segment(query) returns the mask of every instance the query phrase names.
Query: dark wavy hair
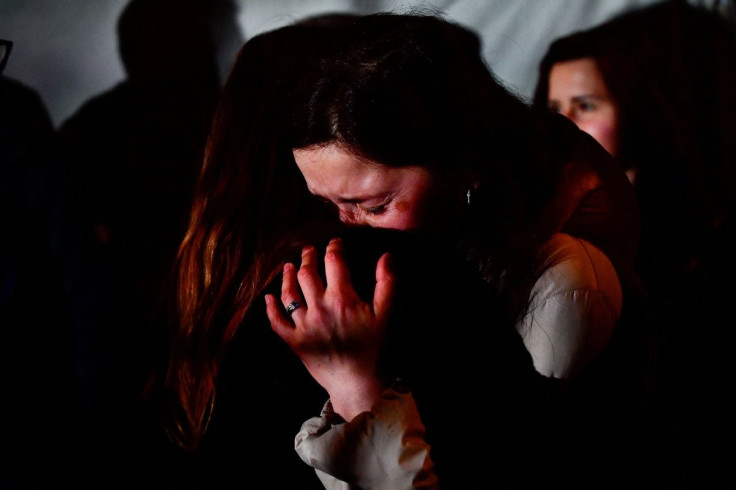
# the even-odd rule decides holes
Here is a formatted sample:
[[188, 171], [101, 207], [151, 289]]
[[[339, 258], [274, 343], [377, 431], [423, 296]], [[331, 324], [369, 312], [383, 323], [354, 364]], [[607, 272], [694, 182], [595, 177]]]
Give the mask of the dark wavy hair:
[[174, 415], [170, 433], [186, 449], [196, 448], [206, 429], [215, 398], [217, 374], [230, 341], [249, 320], [254, 305], [282, 267], [305, 244], [323, 239], [337, 229], [336, 216], [310, 196], [293, 158], [293, 149], [335, 143], [355, 154], [390, 166], [421, 165], [430, 169], [444, 185], [446, 193], [464, 197], [469, 182], [475, 186], [475, 197], [467, 218], [476, 232], [464, 234], [467, 255], [490, 285], [499, 286], [502, 271], [545, 238], [533, 232], [538, 212], [552, 191], [546, 147], [534, 144], [545, 131], [529, 107], [508, 92], [496, 79], [483, 60], [477, 34], [434, 15], [384, 14], [361, 16], [339, 15], [326, 19], [311, 19], [254, 37], [243, 46], [227, 80], [210, 135], [187, 232], [178, 254], [178, 312], [165, 386]]

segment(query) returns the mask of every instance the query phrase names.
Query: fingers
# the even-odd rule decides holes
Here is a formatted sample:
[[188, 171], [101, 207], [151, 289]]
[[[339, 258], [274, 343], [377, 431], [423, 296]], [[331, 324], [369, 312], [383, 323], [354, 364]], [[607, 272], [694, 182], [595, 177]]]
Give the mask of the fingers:
[[[308, 322], [307, 312], [310, 305], [318, 311], [327, 311], [336, 318], [345, 316], [345, 312], [368, 306], [358, 296], [351, 282], [351, 275], [345, 260], [343, 242], [338, 237], [330, 241], [326, 248], [324, 257], [326, 281], [326, 287], [319, 273], [319, 259], [316, 248], [310, 245], [302, 250], [302, 261], [299, 270], [291, 263], [286, 263], [283, 268], [280, 305], [273, 297], [267, 297], [267, 314], [273, 329], [283, 338], [294, 335], [296, 324], [305, 329]], [[389, 313], [394, 294], [394, 277], [390, 264], [391, 256], [385, 252], [377, 262], [375, 277], [376, 281], [373, 298], [372, 313], [376, 319], [386, 318]], [[300, 305], [289, 314], [285, 314], [281, 305], [287, 306], [296, 300]], [[314, 323], [314, 318], [308, 321]]]
[[266, 307], [266, 313], [272, 328], [281, 338], [288, 342], [290, 336], [294, 330], [294, 325], [284, 317], [281, 306], [274, 296], [270, 294], [265, 295]]
[[303, 314], [303, 310], [306, 305], [306, 300], [303, 300], [298, 281], [296, 267], [291, 263], [285, 263], [283, 269], [281, 293], [281, 298], [283, 306], [287, 309], [285, 314], [294, 319]]
[[376, 269], [376, 284], [374, 292], [373, 305], [373, 310], [377, 318], [385, 318], [390, 310], [394, 293], [394, 276], [391, 267], [391, 257], [390, 253], [386, 252], [379, 259]]
[[343, 244], [341, 238], [333, 238], [327, 246], [325, 256], [325, 272], [327, 283], [327, 288], [344, 295], [356, 295], [351, 282], [350, 273], [345, 262]]
[[317, 253], [315, 247], [311, 246], [307, 246], [302, 249], [301, 261], [301, 265], [297, 275], [298, 283], [301, 288], [302, 293], [307, 304], [314, 304], [314, 301], [324, 293], [324, 285], [319, 274]]

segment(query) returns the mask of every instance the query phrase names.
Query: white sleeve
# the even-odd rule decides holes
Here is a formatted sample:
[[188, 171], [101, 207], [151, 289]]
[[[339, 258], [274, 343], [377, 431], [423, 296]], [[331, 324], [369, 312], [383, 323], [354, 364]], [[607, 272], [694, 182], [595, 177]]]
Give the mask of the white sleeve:
[[314, 468], [327, 490], [368, 489], [376, 490], [429, 489], [439, 488], [429, 452], [430, 448], [424, 437], [425, 429], [420, 419], [413, 397], [409, 394], [387, 389], [383, 393], [370, 412], [361, 413], [348, 423], [332, 412], [329, 400], [318, 417], [313, 417], [304, 423], [295, 440], [295, 449], [303, 461]]
[[564, 234], [556, 234], [542, 249], [546, 257], [541, 275], [532, 288], [529, 308], [526, 314], [516, 326], [538, 372], [548, 377], [567, 378], [574, 375], [588, 363], [599, 355], [610, 339], [621, 312], [622, 304], [622, 295], [620, 283], [614, 267], [604, 253], [587, 241]]

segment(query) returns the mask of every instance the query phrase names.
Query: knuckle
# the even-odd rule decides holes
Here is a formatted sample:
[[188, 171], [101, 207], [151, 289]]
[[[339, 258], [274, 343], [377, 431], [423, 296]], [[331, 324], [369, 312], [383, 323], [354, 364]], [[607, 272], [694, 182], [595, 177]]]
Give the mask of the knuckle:
[[332, 299], [332, 304], [336, 312], [340, 312], [345, 310], [346, 304], [345, 299], [341, 296], [334, 296]]
[[339, 312], [341, 314], [346, 311], [354, 309], [359, 306], [360, 301], [352, 295], [340, 294], [335, 294], [330, 298], [332, 306], [335, 312]]
[[311, 311], [312, 315], [311, 321], [316, 325], [323, 325], [327, 324], [329, 316], [324, 310], [320, 308], [315, 311]]

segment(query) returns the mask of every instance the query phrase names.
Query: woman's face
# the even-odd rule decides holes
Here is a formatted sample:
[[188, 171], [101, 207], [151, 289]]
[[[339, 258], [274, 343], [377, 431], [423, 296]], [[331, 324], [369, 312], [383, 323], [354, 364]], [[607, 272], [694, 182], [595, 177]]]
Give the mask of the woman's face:
[[391, 167], [357, 157], [335, 145], [326, 145], [293, 150], [293, 154], [310, 192], [331, 202], [338, 208], [341, 221], [350, 224], [402, 230], [414, 229], [424, 225], [427, 206], [430, 195], [432, 177], [427, 170], [421, 167]]
[[610, 94], [596, 63], [593, 58], [582, 58], [573, 60], [555, 63], [549, 73], [548, 107], [572, 120], [578, 127], [592, 136], [611, 154], [615, 156], [617, 151], [618, 119], [618, 109]]

